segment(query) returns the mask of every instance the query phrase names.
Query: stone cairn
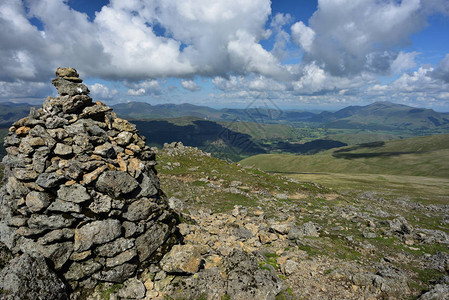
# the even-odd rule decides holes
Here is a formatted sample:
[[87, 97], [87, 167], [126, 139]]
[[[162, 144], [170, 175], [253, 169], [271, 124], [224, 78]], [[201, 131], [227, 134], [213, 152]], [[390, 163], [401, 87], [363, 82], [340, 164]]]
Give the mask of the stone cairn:
[[155, 169], [155, 154], [145, 143], [144, 137], [140, 136], [134, 125], [117, 117], [111, 108], [99, 102], [93, 102], [88, 95], [89, 91], [74, 68], [58, 68], [53, 83], [59, 93], [58, 97], [48, 97], [41, 108], [32, 110], [28, 116], [14, 123], [5, 139], [6, 156], [3, 161], [5, 165], [5, 182], [0, 201], [0, 240], [14, 253], [36, 254], [45, 257], [55, 271], [75, 290], [90, 288], [101, 282], [120, 283], [133, 276], [151, 263], [157, 263], [178, 239], [176, 216], [168, 207], [166, 198], [160, 189]]

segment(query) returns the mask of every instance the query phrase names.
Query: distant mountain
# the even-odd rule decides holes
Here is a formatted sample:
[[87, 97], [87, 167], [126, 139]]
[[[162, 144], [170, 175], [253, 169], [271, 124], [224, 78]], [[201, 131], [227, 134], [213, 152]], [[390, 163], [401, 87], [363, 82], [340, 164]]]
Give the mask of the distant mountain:
[[376, 102], [366, 106], [350, 106], [333, 113], [329, 112], [323, 112], [311, 118], [310, 121], [325, 123], [328, 128], [363, 129], [383, 130], [396, 129], [422, 129], [449, 128], [449, 113], [442, 113], [436, 112], [432, 109], [416, 108], [405, 105], [390, 103], [392, 102]]
[[27, 104], [19, 104], [8, 102], [4, 103], [0, 103], [0, 127], [8, 127], [14, 122], [28, 115], [32, 106], [33, 105]]
[[175, 118], [187, 116], [191, 116], [206, 119], [214, 119], [219, 118], [222, 113], [218, 110], [205, 106], [199, 106], [185, 103], [183, 104], [167, 104], [153, 105], [142, 102], [131, 102], [127, 103], [123, 103], [112, 106], [114, 110], [119, 116], [130, 119], [140, 119], [142, 120], [171, 118]]
[[121, 117], [129, 119], [142, 120], [146, 120], [172, 118], [191, 116], [209, 120], [220, 121], [239, 121], [263, 123], [275, 123], [281, 121], [286, 121], [290, 122], [299, 121], [305, 121], [317, 115], [315, 113], [300, 111], [289, 111], [261, 108], [234, 109], [234, 108], [215, 109], [205, 106], [200, 106], [189, 104], [167, 104], [151, 105], [147, 103], [139, 102], [130, 102], [128, 103], [123, 103], [112, 106], [117, 114]]

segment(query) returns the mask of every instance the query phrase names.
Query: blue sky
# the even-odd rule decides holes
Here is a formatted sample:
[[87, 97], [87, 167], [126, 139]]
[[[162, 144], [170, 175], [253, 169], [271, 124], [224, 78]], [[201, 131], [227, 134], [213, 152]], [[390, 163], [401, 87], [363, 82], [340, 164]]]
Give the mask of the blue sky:
[[113, 0], [109, 1], [77, 0], [2, 0], [0, 6], [0, 101], [41, 103], [46, 96], [56, 94], [50, 83], [57, 66], [70, 66], [76, 68], [90, 89], [92, 98], [111, 104], [132, 101], [141, 101], [153, 104], [168, 103], [188, 103], [218, 107], [245, 107], [256, 100], [268, 102], [282, 108], [311, 109], [336, 109], [351, 105], [363, 105], [378, 101], [388, 101], [449, 112], [449, 0], [299, 0], [293, 1], [245, 0]]

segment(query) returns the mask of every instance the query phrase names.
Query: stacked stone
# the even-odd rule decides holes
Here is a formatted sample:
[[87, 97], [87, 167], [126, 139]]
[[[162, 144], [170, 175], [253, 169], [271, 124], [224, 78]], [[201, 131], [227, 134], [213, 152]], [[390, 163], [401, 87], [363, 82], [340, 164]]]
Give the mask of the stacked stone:
[[56, 97], [48, 97], [41, 109], [32, 109], [29, 116], [14, 123], [5, 139], [5, 147], [8, 154], [4, 159], [6, 182], [1, 201], [0, 239], [15, 253], [38, 253], [52, 262], [52, 267], [70, 283], [73, 288], [92, 287], [99, 282], [122, 282], [135, 274], [139, 268], [151, 263], [158, 262], [176, 241], [176, 217], [168, 208], [167, 201], [160, 189], [155, 169], [155, 154], [145, 143], [133, 124], [117, 117], [111, 108], [99, 102], [95, 102], [88, 96], [89, 90], [82, 82], [76, 70], [71, 68], [57, 68], [56, 77], [52, 82], [60, 95]]

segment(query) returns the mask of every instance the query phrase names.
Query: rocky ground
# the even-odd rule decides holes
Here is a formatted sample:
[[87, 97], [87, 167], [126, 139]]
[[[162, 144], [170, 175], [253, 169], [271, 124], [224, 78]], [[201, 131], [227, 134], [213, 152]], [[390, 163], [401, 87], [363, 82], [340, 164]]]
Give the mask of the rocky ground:
[[[449, 299], [449, 252], [448, 219], [449, 205], [424, 205], [405, 198], [389, 199], [383, 195], [369, 191], [356, 195], [343, 194], [309, 182], [302, 182], [225, 162], [196, 149], [178, 143], [156, 150], [161, 187], [169, 198], [169, 206], [179, 214], [179, 232], [183, 243], [174, 246], [159, 263], [152, 264], [122, 284], [98, 284], [86, 299], [377, 299]], [[15, 276], [30, 278], [49, 275], [41, 261], [25, 256], [16, 259], [18, 268], [4, 267], [14, 256], [1, 246], [0, 266], [2, 278], [13, 281]], [[32, 272], [22, 272], [20, 266], [30, 263], [40, 267]], [[52, 284], [55, 288], [60, 283], [55, 279]]]
[[[382, 195], [370, 191], [357, 195], [343, 195], [312, 183], [302, 183], [285, 177], [267, 174], [258, 170], [241, 168], [238, 164], [229, 164], [211, 157], [195, 148], [186, 147], [181, 144], [171, 144], [158, 151], [159, 173], [162, 189], [168, 194], [170, 205], [181, 213], [183, 221], [179, 227], [185, 244], [198, 250], [204, 263], [203, 270], [223, 267], [221, 258], [231, 254], [237, 249], [244, 252], [256, 254], [259, 269], [268, 270], [281, 280], [279, 299], [285, 298], [302, 299], [417, 299], [448, 299], [449, 262], [448, 205], [426, 205], [410, 201], [406, 198], [386, 200]], [[162, 294], [171, 295], [174, 289], [168, 285], [160, 288]]]

